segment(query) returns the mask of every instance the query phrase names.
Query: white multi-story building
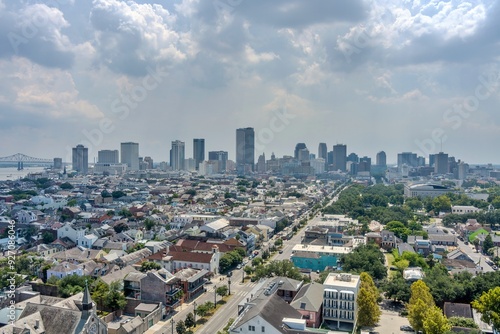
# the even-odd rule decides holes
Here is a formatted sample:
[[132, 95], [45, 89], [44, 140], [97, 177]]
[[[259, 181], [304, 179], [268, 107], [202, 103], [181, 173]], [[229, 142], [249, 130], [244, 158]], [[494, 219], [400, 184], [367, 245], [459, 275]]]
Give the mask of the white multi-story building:
[[418, 197], [422, 198], [429, 197], [434, 198], [443, 195], [447, 193], [456, 193], [456, 191], [441, 185], [431, 184], [416, 184], [412, 185], [406, 185], [404, 191], [404, 196], [408, 198], [409, 197]]
[[356, 301], [360, 285], [360, 276], [358, 275], [330, 273], [323, 284], [323, 319], [340, 329], [351, 329], [355, 326], [357, 318], [357, 305]]

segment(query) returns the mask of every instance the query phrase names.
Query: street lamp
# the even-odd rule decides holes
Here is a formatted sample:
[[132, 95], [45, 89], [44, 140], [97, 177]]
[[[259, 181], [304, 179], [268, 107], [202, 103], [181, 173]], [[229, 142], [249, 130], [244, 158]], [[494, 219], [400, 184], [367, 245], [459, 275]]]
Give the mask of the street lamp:
[[194, 307], [194, 312], [193, 313], [194, 317], [194, 321], [196, 325], [196, 306], [197, 306], [196, 302], [193, 303]]
[[215, 284], [214, 286], [214, 310], [216, 307], [216, 297], [217, 293], [216, 290], [217, 288]]
[[232, 294], [231, 293], [230, 287], [231, 285], [231, 277], [229, 277], [228, 280], [228, 295]]
[[171, 325], [171, 333], [174, 334], [174, 324], [175, 322], [173, 318], [172, 317], [170, 321]]

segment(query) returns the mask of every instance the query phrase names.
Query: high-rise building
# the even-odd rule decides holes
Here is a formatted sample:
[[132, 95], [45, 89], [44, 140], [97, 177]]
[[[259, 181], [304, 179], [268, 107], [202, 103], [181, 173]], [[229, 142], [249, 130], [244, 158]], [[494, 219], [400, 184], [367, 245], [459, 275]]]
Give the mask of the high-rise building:
[[334, 153], [333, 151], [329, 151], [328, 153], [327, 151], [327, 166], [329, 166], [330, 167], [326, 169], [329, 170], [333, 170]]
[[302, 149], [306, 149], [306, 144], [304, 143], [297, 143], [295, 147], [294, 154], [294, 159], [296, 160], [300, 160], [299, 157], [299, 151]]
[[63, 167], [62, 158], [54, 158], [53, 161], [53, 168], [56, 169], [63, 169]]
[[205, 160], [205, 139], [196, 138], [194, 139], [193, 140], [193, 158], [195, 161], [195, 168], [197, 171], [199, 167], [198, 167], [201, 162]]
[[83, 174], [87, 174], [88, 172], [88, 148], [87, 148], [80, 144], [76, 146], [76, 147], [72, 149], [72, 168], [79, 173]]
[[246, 128], [240, 128], [236, 130], [236, 168], [238, 174], [244, 174], [248, 173], [253, 172], [255, 163], [255, 136], [254, 129], [250, 127]]
[[429, 154], [429, 167], [434, 167], [435, 163], [435, 154]]
[[386, 153], [383, 151], [381, 151], [377, 153], [376, 158], [376, 165], [379, 166], [387, 166], [386, 159]]
[[337, 144], [333, 146], [333, 170], [335, 171], [339, 170], [345, 172], [346, 168], [347, 146], [343, 144]]
[[217, 169], [216, 172], [219, 173], [224, 172], [227, 170], [228, 152], [226, 151], [211, 151], [208, 153], [209, 161], [213, 162], [217, 161], [218, 163]]
[[308, 149], [306, 148], [301, 148], [303, 149], [299, 149], [298, 154], [296, 158], [296, 160], [301, 161], [309, 161], [310, 159], [310, 153]]
[[98, 163], [107, 163], [114, 164], [119, 163], [119, 154], [118, 150], [102, 150], [98, 151]]
[[351, 153], [347, 156], [346, 161], [349, 162], [349, 161], [352, 162], [358, 163], [359, 161], [359, 157], [356, 153], [352, 152], [354, 153]]
[[469, 174], [469, 166], [468, 164], [463, 162], [464, 161], [460, 161], [458, 164], [458, 179], [461, 180], [465, 180], [467, 177], [468, 172]]
[[327, 160], [327, 144], [325, 143], [319, 143], [318, 150], [318, 155], [317, 157], [325, 160], [326, 162]]
[[170, 156], [170, 164], [173, 170], [185, 170], [185, 143], [181, 141], [177, 140], [173, 141], [172, 141], [171, 145]]
[[138, 143], [130, 142], [123, 142], [125, 143], [121, 143], [121, 163], [123, 164], [127, 164], [128, 169], [132, 171], [138, 171], [139, 169], [139, 145]]
[[144, 159], [144, 162], [148, 164], [146, 169], [153, 169], [153, 160], [150, 156], [146, 156]]
[[365, 156], [361, 158], [360, 158], [358, 166], [358, 173], [361, 172], [371, 172], [371, 159], [370, 157]]
[[417, 153], [407, 152], [403, 152], [398, 154], [398, 162], [397, 160], [398, 165], [398, 169], [399, 169], [404, 165], [406, 165], [410, 167], [417, 167], [418, 165]]
[[257, 166], [257, 172], [260, 173], [265, 173], [266, 171], [266, 166], [265, 155], [264, 153], [258, 157]]
[[424, 167], [426, 164], [425, 157], [421, 156], [418, 156], [417, 159], [417, 165], [420, 167]]
[[448, 154], [442, 153], [444, 152], [439, 152], [439, 153], [435, 155], [435, 159], [434, 172], [436, 174], [447, 174], [449, 171], [449, 165]]

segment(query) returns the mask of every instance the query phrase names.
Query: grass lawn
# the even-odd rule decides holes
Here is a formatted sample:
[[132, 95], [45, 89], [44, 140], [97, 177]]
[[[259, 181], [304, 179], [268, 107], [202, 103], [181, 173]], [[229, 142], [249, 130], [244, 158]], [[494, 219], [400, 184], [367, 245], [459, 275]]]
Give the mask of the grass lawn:
[[390, 270], [391, 265], [392, 266], [395, 259], [393, 255], [390, 253], [385, 253], [386, 260], [388, 273], [388, 277], [392, 277], [396, 272], [397, 271]]

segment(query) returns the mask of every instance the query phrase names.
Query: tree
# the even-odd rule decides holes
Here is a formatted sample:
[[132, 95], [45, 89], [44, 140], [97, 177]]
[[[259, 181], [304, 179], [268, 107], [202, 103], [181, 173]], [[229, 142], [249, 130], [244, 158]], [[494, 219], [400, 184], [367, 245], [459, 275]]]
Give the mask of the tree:
[[179, 334], [185, 334], [186, 332], [186, 328], [185, 324], [183, 320], [178, 320], [176, 326], [176, 332]]
[[439, 307], [433, 305], [426, 313], [425, 318], [423, 322], [423, 329], [426, 334], [441, 334], [446, 332], [450, 330], [451, 326]]
[[194, 327], [196, 324], [195, 322], [193, 312], [192, 314], [191, 312], [187, 314], [185, 321], [185, 326], [188, 328]]
[[111, 194], [112, 197], [114, 198], [118, 198], [125, 197], [126, 195], [126, 193], [122, 191], [118, 190], [119, 191], [113, 191]]
[[46, 231], [42, 233], [42, 239], [44, 244], [48, 244], [53, 242], [55, 239], [54, 235], [51, 233]]
[[426, 316], [426, 312], [430, 309], [429, 308], [435, 306], [434, 301], [429, 289], [423, 281], [420, 280], [415, 282], [411, 286], [411, 296], [408, 305], [407, 304], [409, 322], [416, 331], [423, 330], [423, 322]]
[[447, 212], [451, 210], [451, 203], [450, 198], [446, 195], [442, 195], [437, 197], [432, 200], [432, 207], [435, 212], [440, 212], [442, 211]]
[[146, 230], [150, 231], [156, 224], [157, 223], [153, 220], [148, 218], [144, 220], [144, 225], [146, 229]]
[[109, 291], [109, 286], [103, 281], [99, 279], [98, 279], [94, 286], [93, 285], [91, 296], [93, 300], [97, 303], [98, 309], [103, 309], [104, 303], [105, 298]]
[[196, 315], [202, 317], [206, 316], [210, 309], [204, 304], [200, 305], [196, 308]]
[[69, 207], [74, 207], [78, 204], [77, 203], [76, 199], [72, 199], [68, 201], [67, 204]]
[[473, 319], [461, 317], [451, 317], [449, 318], [448, 319], [448, 323], [449, 322], [451, 326], [461, 327], [466, 328], [472, 328], [476, 329], [479, 328], [478, 326]]
[[140, 271], [142, 272], [146, 272], [152, 270], [158, 270], [162, 268], [161, 265], [158, 264], [154, 262], [150, 261], [145, 261], [147, 262], [143, 262], [141, 265]]
[[488, 254], [488, 252], [491, 248], [495, 247], [494, 246], [491, 235], [489, 233], [485, 238], [485, 239], [483, 243], [482, 251], [484, 254]]
[[70, 183], [66, 182], [64, 183], [62, 183], [59, 187], [64, 190], [74, 189], [73, 188], [73, 187]]
[[248, 265], [243, 268], [243, 269], [245, 273], [247, 276], [252, 274], [254, 271], [254, 270], [250, 265], [249, 267]]
[[385, 266], [385, 259], [384, 255], [376, 245], [369, 244], [357, 247], [351, 252], [342, 256], [342, 267], [345, 271], [356, 273], [367, 272], [373, 279], [384, 279], [387, 275], [387, 269]]
[[476, 300], [472, 301], [472, 307], [482, 314], [481, 319], [488, 324], [492, 324], [493, 328], [497, 330], [500, 329], [500, 287], [496, 287], [485, 292]]
[[401, 274], [397, 274], [399, 275], [395, 276], [386, 283], [383, 288], [385, 293], [385, 296], [394, 300], [404, 302], [408, 302], [411, 296], [411, 292], [410, 287], [404, 279]]
[[361, 284], [357, 299], [358, 309], [358, 322], [359, 326], [373, 326], [377, 324], [380, 319], [381, 313], [377, 300], [379, 296], [378, 290], [375, 285], [371, 277], [366, 272], [362, 272], [360, 276]]
[[121, 284], [119, 281], [115, 281], [110, 284], [108, 294], [106, 295], [105, 302], [106, 306], [113, 310], [113, 311], [118, 310], [122, 310], [126, 305], [127, 304], [126, 299], [124, 295], [121, 290]]
[[220, 297], [224, 297], [228, 295], [228, 287], [224, 285], [224, 286], [217, 287], [216, 291], [217, 295], [222, 296]]

